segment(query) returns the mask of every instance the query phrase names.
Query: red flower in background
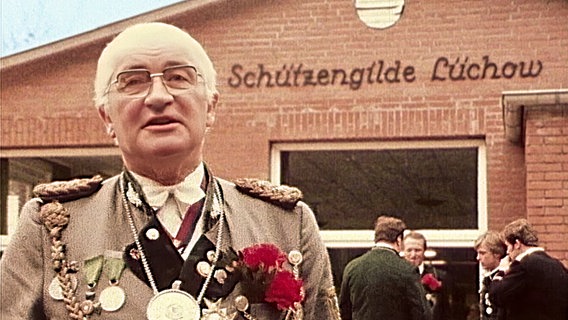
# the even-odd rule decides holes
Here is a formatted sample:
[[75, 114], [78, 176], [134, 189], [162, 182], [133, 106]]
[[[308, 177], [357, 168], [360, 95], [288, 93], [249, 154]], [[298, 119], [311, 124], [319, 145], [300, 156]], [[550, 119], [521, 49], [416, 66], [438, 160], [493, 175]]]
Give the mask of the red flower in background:
[[441, 288], [442, 286], [442, 282], [437, 279], [436, 279], [434, 275], [430, 273], [426, 273], [422, 278], [421, 281], [422, 284], [428, 287], [431, 291], [435, 291]]

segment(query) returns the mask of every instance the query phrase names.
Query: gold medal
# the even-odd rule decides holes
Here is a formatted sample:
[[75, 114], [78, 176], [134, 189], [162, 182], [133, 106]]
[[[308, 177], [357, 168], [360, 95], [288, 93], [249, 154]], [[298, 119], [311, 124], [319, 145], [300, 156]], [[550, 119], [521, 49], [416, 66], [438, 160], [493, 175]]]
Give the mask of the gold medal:
[[123, 306], [125, 302], [125, 293], [123, 289], [116, 285], [111, 285], [103, 290], [100, 294], [99, 301], [103, 310], [111, 312], [119, 310]]
[[200, 320], [200, 309], [196, 300], [188, 293], [184, 291], [176, 289], [170, 289], [157, 293], [150, 301], [147, 308], [147, 316], [148, 320]]

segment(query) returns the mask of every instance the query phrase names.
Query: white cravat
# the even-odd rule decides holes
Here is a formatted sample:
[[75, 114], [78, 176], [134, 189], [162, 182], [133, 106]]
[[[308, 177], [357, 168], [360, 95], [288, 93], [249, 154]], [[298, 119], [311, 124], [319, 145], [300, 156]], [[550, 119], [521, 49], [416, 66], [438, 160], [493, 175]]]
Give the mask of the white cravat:
[[204, 175], [204, 167], [202, 163], [181, 182], [175, 185], [169, 186], [165, 186], [155, 181], [131, 172], [135, 178], [140, 184], [149, 205], [156, 210], [159, 210], [157, 215], [159, 220], [172, 236], [176, 235], [184, 217], [188, 206], [200, 200], [205, 196], [205, 192], [201, 189], [201, 185]]

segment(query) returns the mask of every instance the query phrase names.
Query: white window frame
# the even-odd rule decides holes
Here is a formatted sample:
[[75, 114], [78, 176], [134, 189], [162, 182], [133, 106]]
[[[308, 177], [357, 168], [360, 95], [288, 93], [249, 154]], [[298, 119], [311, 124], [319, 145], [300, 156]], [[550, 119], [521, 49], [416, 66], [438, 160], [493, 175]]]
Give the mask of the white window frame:
[[[272, 143], [271, 148], [270, 162], [271, 166], [271, 181], [276, 184], [280, 184], [281, 168], [281, 153], [293, 151], [368, 150], [410, 149], [427, 148], [435, 149], [446, 148], [478, 148], [478, 177], [477, 184], [478, 214], [477, 221], [478, 229], [461, 229], [457, 230], [445, 229], [424, 229], [418, 230], [427, 238], [430, 247], [457, 247], [466, 248], [471, 247], [480, 234], [486, 231], [488, 223], [487, 206], [487, 169], [485, 140], [452, 140], [418, 141], [376, 142], [371, 141], [363, 142], [294, 142]], [[369, 248], [373, 246], [374, 230], [319, 230], [325, 244], [329, 248]]]
[[[0, 156], [2, 159], [21, 158], [32, 158], [55, 157], [88, 157], [111, 156], [120, 156], [120, 150], [116, 147], [103, 147], [99, 148], [63, 148], [41, 149], [0, 149]], [[7, 220], [9, 226], [17, 224], [18, 217], [21, 209], [16, 206], [15, 207], [12, 201], [7, 213], [8, 215]], [[0, 235], [0, 250], [5, 250], [9, 243], [12, 234], [10, 229], [8, 235]]]

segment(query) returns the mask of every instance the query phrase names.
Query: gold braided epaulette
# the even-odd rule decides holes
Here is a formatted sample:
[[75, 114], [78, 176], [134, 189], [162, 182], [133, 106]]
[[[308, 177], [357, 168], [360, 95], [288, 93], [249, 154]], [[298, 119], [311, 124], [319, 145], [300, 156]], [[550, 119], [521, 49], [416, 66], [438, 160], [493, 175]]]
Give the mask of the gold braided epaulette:
[[40, 198], [45, 202], [56, 200], [60, 202], [72, 201], [95, 193], [100, 187], [103, 180], [102, 176], [96, 175], [95, 177], [89, 178], [74, 179], [69, 181], [57, 181], [49, 183], [40, 184], [33, 188], [33, 192], [35, 196]]
[[297, 188], [285, 185], [274, 185], [268, 181], [248, 178], [241, 178], [234, 181], [237, 189], [243, 193], [266, 201], [287, 209], [292, 209], [296, 206], [297, 202], [301, 200], [303, 196], [302, 192]]

